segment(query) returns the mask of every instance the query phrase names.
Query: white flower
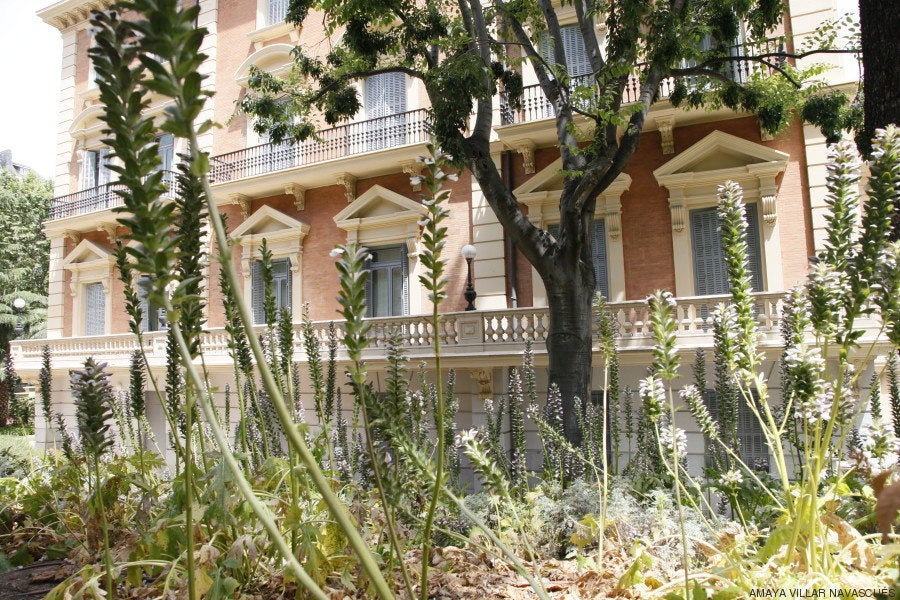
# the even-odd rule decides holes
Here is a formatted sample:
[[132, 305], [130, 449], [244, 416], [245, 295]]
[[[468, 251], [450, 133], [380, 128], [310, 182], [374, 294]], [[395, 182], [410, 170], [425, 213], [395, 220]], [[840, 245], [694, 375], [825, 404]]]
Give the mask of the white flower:
[[465, 430], [458, 433], [456, 437], [456, 445], [459, 447], [464, 447], [469, 445], [475, 441], [477, 437], [478, 433], [477, 429], [471, 428], [472, 429]]
[[732, 469], [720, 475], [720, 484], [724, 487], [728, 487], [732, 488], [741, 485], [743, 482], [743, 477], [741, 471], [734, 469]]
[[458, 181], [458, 175], [454, 173], [452, 173], [447, 175], [447, 179], [454, 182]]
[[661, 379], [651, 375], [639, 381], [639, 394], [645, 405], [647, 415], [652, 421], [656, 421], [662, 413], [663, 407], [665, 400], [665, 388]]
[[686, 432], [682, 429], [666, 425], [661, 429], [659, 438], [661, 445], [670, 453], [674, 453], [680, 459], [687, 455], [687, 441]]
[[416, 186], [420, 185], [424, 179], [420, 176], [414, 176], [410, 178], [411, 185]]
[[690, 384], [685, 386], [680, 390], [679, 394], [682, 399], [686, 401], [689, 400], [700, 399], [702, 394], [695, 384]]
[[333, 258], [337, 258], [341, 257], [344, 253], [345, 249], [338, 247], [336, 247], [330, 251], [329, 256]]

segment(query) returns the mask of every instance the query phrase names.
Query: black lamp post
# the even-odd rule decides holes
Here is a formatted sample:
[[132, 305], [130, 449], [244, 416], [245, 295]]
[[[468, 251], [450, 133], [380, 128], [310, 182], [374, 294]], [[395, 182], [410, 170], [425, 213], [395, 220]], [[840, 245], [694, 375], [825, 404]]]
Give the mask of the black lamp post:
[[474, 288], [472, 277], [472, 263], [476, 255], [476, 247], [471, 244], [467, 244], [461, 248], [461, 254], [467, 263], [467, 279], [464, 297], [467, 302], [466, 311], [471, 311], [476, 309], [474, 304], [477, 294]]
[[20, 297], [16, 297], [12, 303], [14, 311], [17, 316], [17, 320], [14, 332], [15, 337], [18, 338], [23, 333], [23, 324], [22, 311], [26, 305], [26, 301]]

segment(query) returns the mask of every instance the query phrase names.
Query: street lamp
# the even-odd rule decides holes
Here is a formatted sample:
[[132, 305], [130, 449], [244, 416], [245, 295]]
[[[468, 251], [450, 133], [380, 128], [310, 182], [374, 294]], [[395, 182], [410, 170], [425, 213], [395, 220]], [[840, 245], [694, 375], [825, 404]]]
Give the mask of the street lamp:
[[467, 279], [464, 297], [468, 304], [465, 309], [467, 311], [475, 310], [474, 301], [477, 295], [473, 285], [472, 274], [472, 263], [476, 255], [477, 251], [475, 246], [471, 244], [466, 244], [461, 249], [461, 254], [467, 263]]
[[23, 328], [22, 311], [26, 305], [26, 301], [20, 297], [16, 297], [12, 303], [14, 311], [17, 316], [17, 322], [14, 331], [15, 337], [19, 337], [23, 333]]

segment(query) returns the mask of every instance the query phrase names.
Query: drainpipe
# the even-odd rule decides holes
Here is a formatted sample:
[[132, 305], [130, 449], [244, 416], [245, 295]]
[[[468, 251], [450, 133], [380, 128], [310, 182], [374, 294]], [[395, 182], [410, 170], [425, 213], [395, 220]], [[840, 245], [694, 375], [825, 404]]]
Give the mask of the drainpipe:
[[[510, 308], [518, 308], [517, 291], [517, 271], [516, 250], [515, 245], [508, 233], [504, 232], [505, 242], [506, 247], [505, 251], [507, 262], [507, 267], [506, 267], [510, 290], [509, 295], [509, 300]], [[501, 156], [501, 161], [502, 177], [504, 182], [509, 190], [514, 189], [514, 185], [512, 171], [512, 151], [508, 150], [504, 150]]]

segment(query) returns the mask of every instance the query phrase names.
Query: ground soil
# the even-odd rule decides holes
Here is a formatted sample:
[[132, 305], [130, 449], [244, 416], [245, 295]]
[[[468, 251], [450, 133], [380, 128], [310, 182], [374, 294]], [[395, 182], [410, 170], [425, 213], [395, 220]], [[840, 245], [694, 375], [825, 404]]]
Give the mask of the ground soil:
[[58, 561], [42, 561], [23, 567], [18, 567], [0, 575], [0, 600], [16, 600], [41, 599], [58, 584], [73, 573], [74, 567], [66, 562]]

